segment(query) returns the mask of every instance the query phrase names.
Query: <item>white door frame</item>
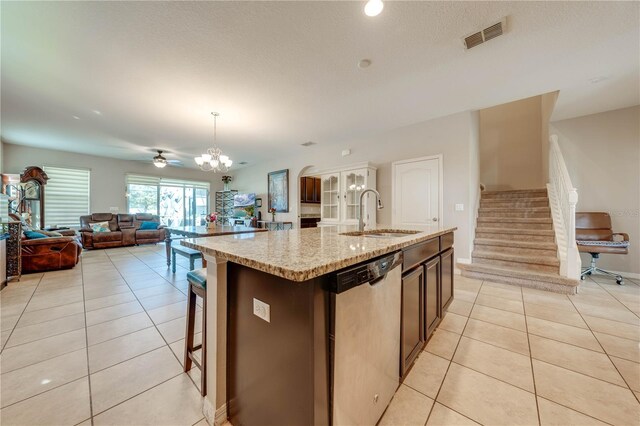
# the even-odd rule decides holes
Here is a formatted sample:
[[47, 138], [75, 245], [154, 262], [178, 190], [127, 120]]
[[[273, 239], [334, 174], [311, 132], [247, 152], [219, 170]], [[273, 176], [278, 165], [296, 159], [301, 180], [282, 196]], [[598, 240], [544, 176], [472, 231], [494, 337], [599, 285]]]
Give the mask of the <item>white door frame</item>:
[[396, 166], [398, 165], [436, 159], [438, 160], [439, 176], [439, 186], [438, 190], [439, 208], [439, 219], [438, 224], [443, 227], [443, 154], [438, 154], [436, 155], [427, 156], [392, 162], [392, 224], [396, 224], [395, 199], [396, 196], [395, 191], [395, 186]]

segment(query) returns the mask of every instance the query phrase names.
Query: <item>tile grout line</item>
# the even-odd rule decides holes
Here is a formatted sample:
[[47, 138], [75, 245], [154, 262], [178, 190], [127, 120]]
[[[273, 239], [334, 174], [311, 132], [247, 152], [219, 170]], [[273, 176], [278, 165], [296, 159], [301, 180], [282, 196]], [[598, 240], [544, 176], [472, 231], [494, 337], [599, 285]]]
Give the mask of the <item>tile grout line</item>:
[[[157, 332], [165, 343], [165, 344], [176, 359], [179, 363], [181, 365], [180, 361], [176, 354], [171, 349], [169, 344], [164, 336], [157, 327], [148, 313], [145, 307], [140, 302], [138, 296], [134, 294], [136, 299], [143, 309], [145, 313], [149, 319], [152, 323]], [[184, 372], [184, 366], [182, 366], [183, 370], [183, 374], [187, 374], [191, 381], [194, 386], [199, 391], [195, 382], [188, 373], [189, 372]], [[112, 262], [113, 265], [118, 272], [118, 273], [122, 275], [116, 265]], [[138, 257], [127, 249], [127, 251], [135, 257]], [[131, 288], [127, 281], [127, 286]], [[107, 253], [110, 261], [111, 259]]]
[[[438, 403], [438, 398], [440, 394], [443, 385], [446, 380], [448, 374], [452, 363], [458, 348], [464, 332], [466, 328], [469, 321], [469, 317], [467, 315], [467, 320], [465, 321], [465, 325], [462, 330], [459, 338], [456, 344], [456, 346], [453, 352], [450, 360], [442, 380], [438, 389], [438, 391], [433, 399], [434, 401], [428, 415], [426, 420], [424, 426], [428, 423], [436, 403]], [[480, 285], [476, 294], [476, 296], [472, 305], [471, 310], [472, 310], [475, 305], [477, 299], [484, 284], [484, 281], [480, 281]], [[454, 290], [454, 301], [455, 299], [455, 288]], [[470, 418], [460, 413], [459, 413], [465, 417]], [[457, 413], [457, 411], [453, 410], [454, 411]], [[469, 314], [471, 314], [470, 310]], [[470, 419], [474, 421], [476, 420]]]
[[28, 305], [31, 301], [36, 291], [39, 286], [41, 281], [44, 276], [44, 274], [43, 274], [38, 281], [35, 287], [33, 292], [29, 298], [29, 299], [25, 304], [22, 310], [16, 323], [11, 330], [8, 337], [4, 344], [2, 346], [0, 353], [4, 352], [4, 350], [7, 344], [11, 338], [20, 320], [24, 314], [26, 309]]
[[89, 402], [91, 425], [93, 426], [93, 407], [92, 392], [91, 383], [90, 362], [89, 355], [88, 332], [87, 313], [86, 308], [86, 304], [84, 282], [84, 277], [83, 270], [84, 266], [81, 259], [80, 261], [80, 265], [82, 281], [83, 305], [84, 318], [85, 328], [84, 326], [85, 338], [85, 348], [87, 367], [87, 376], [89, 392]]
[[[640, 404], [640, 398], [631, 388], [626, 378], [622, 374], [618, 368], [611, 358], [611, 357], [595, 334], [595, 333], [591, 328], [587, 322], [589, 330], [603, 350], [605, 355], [606, 355], [610, 362], [618, 373], [624, 382], [627, 386], [627, 388]], [[584, 322], [584, 317], [580, 311], [579, 314]], [[594, 280], [594, 283], [600, 287], [602, 286]], [[573, 303], [572, 299], [571, 301], [572, 305]], [[616, 337], [618, 336], [613, 336]], [[629, 340], [631, 339], [626, 339]]]
[[[535, 372], [533, 364], [533, 356], [531, 347], [530, 336], [528, 328], [528, 324], [526, 312], [526, 305], [524, 302], [524, 294], [522, 294], [523, 300], [523, 311], [525, 322], [525, 327], [529, 352], [529, 362], [531, 370], [534, 394], [534, 398], [535, 402], [538, 421], [538, 425], [541, 425], [541, 418], [538, 397], [536, 382], [535, 377]], [[522, 292], [522, 286], [521, 288], [521, 294]]]

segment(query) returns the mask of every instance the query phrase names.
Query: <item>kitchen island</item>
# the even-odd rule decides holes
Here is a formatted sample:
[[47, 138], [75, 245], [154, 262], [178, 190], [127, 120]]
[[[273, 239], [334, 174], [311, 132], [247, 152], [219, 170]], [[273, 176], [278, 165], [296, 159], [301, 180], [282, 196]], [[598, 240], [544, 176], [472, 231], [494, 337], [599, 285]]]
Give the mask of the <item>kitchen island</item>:
[[[183, 240], [182, 244], [202, 252], [207, 262], [207, 306], [216, 308], [207, 310], [207, 341], [216, 346], [207, 350], [207, 380], [209, 392], [205, 400], [204, 412], [210, 422], [220, 424], [229, 417], [233, 424], [333, 424], [376, 423], [416, 355], [416, 348], [421, 349], [441, 314], [453, 297], [453, 228], [432, 227], [404, 228], [402, 234], [381, 226], [360, 236], [353, 227], [328, 227]], [[425, 323], [428, 305], [436, 309]], [[375, 386], [387, 383], [379, 392]]]

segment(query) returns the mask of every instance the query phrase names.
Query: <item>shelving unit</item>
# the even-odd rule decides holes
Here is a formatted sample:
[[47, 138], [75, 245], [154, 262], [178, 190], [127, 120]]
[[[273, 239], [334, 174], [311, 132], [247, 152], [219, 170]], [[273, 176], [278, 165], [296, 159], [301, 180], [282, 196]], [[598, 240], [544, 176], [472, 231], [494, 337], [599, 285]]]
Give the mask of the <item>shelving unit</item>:
[[229, 223], [229, 218], [233, 216], [234, 212], [234, 196], [239, 192], [236, 190], [230, 190], [226, 191], [215, 191], [215, 210], [218, 214], [218, 219], [220, 223], [225, 224]]

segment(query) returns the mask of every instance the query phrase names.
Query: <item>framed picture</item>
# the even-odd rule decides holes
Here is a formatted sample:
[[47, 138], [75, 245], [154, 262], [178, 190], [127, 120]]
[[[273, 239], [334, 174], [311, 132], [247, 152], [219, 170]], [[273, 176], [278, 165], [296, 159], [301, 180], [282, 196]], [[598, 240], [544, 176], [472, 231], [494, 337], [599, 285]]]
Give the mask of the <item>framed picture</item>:
[[274, 208], [276, 212], [289, 212], [289, 169], [277, 171], [268, 173], [268, 209]]

